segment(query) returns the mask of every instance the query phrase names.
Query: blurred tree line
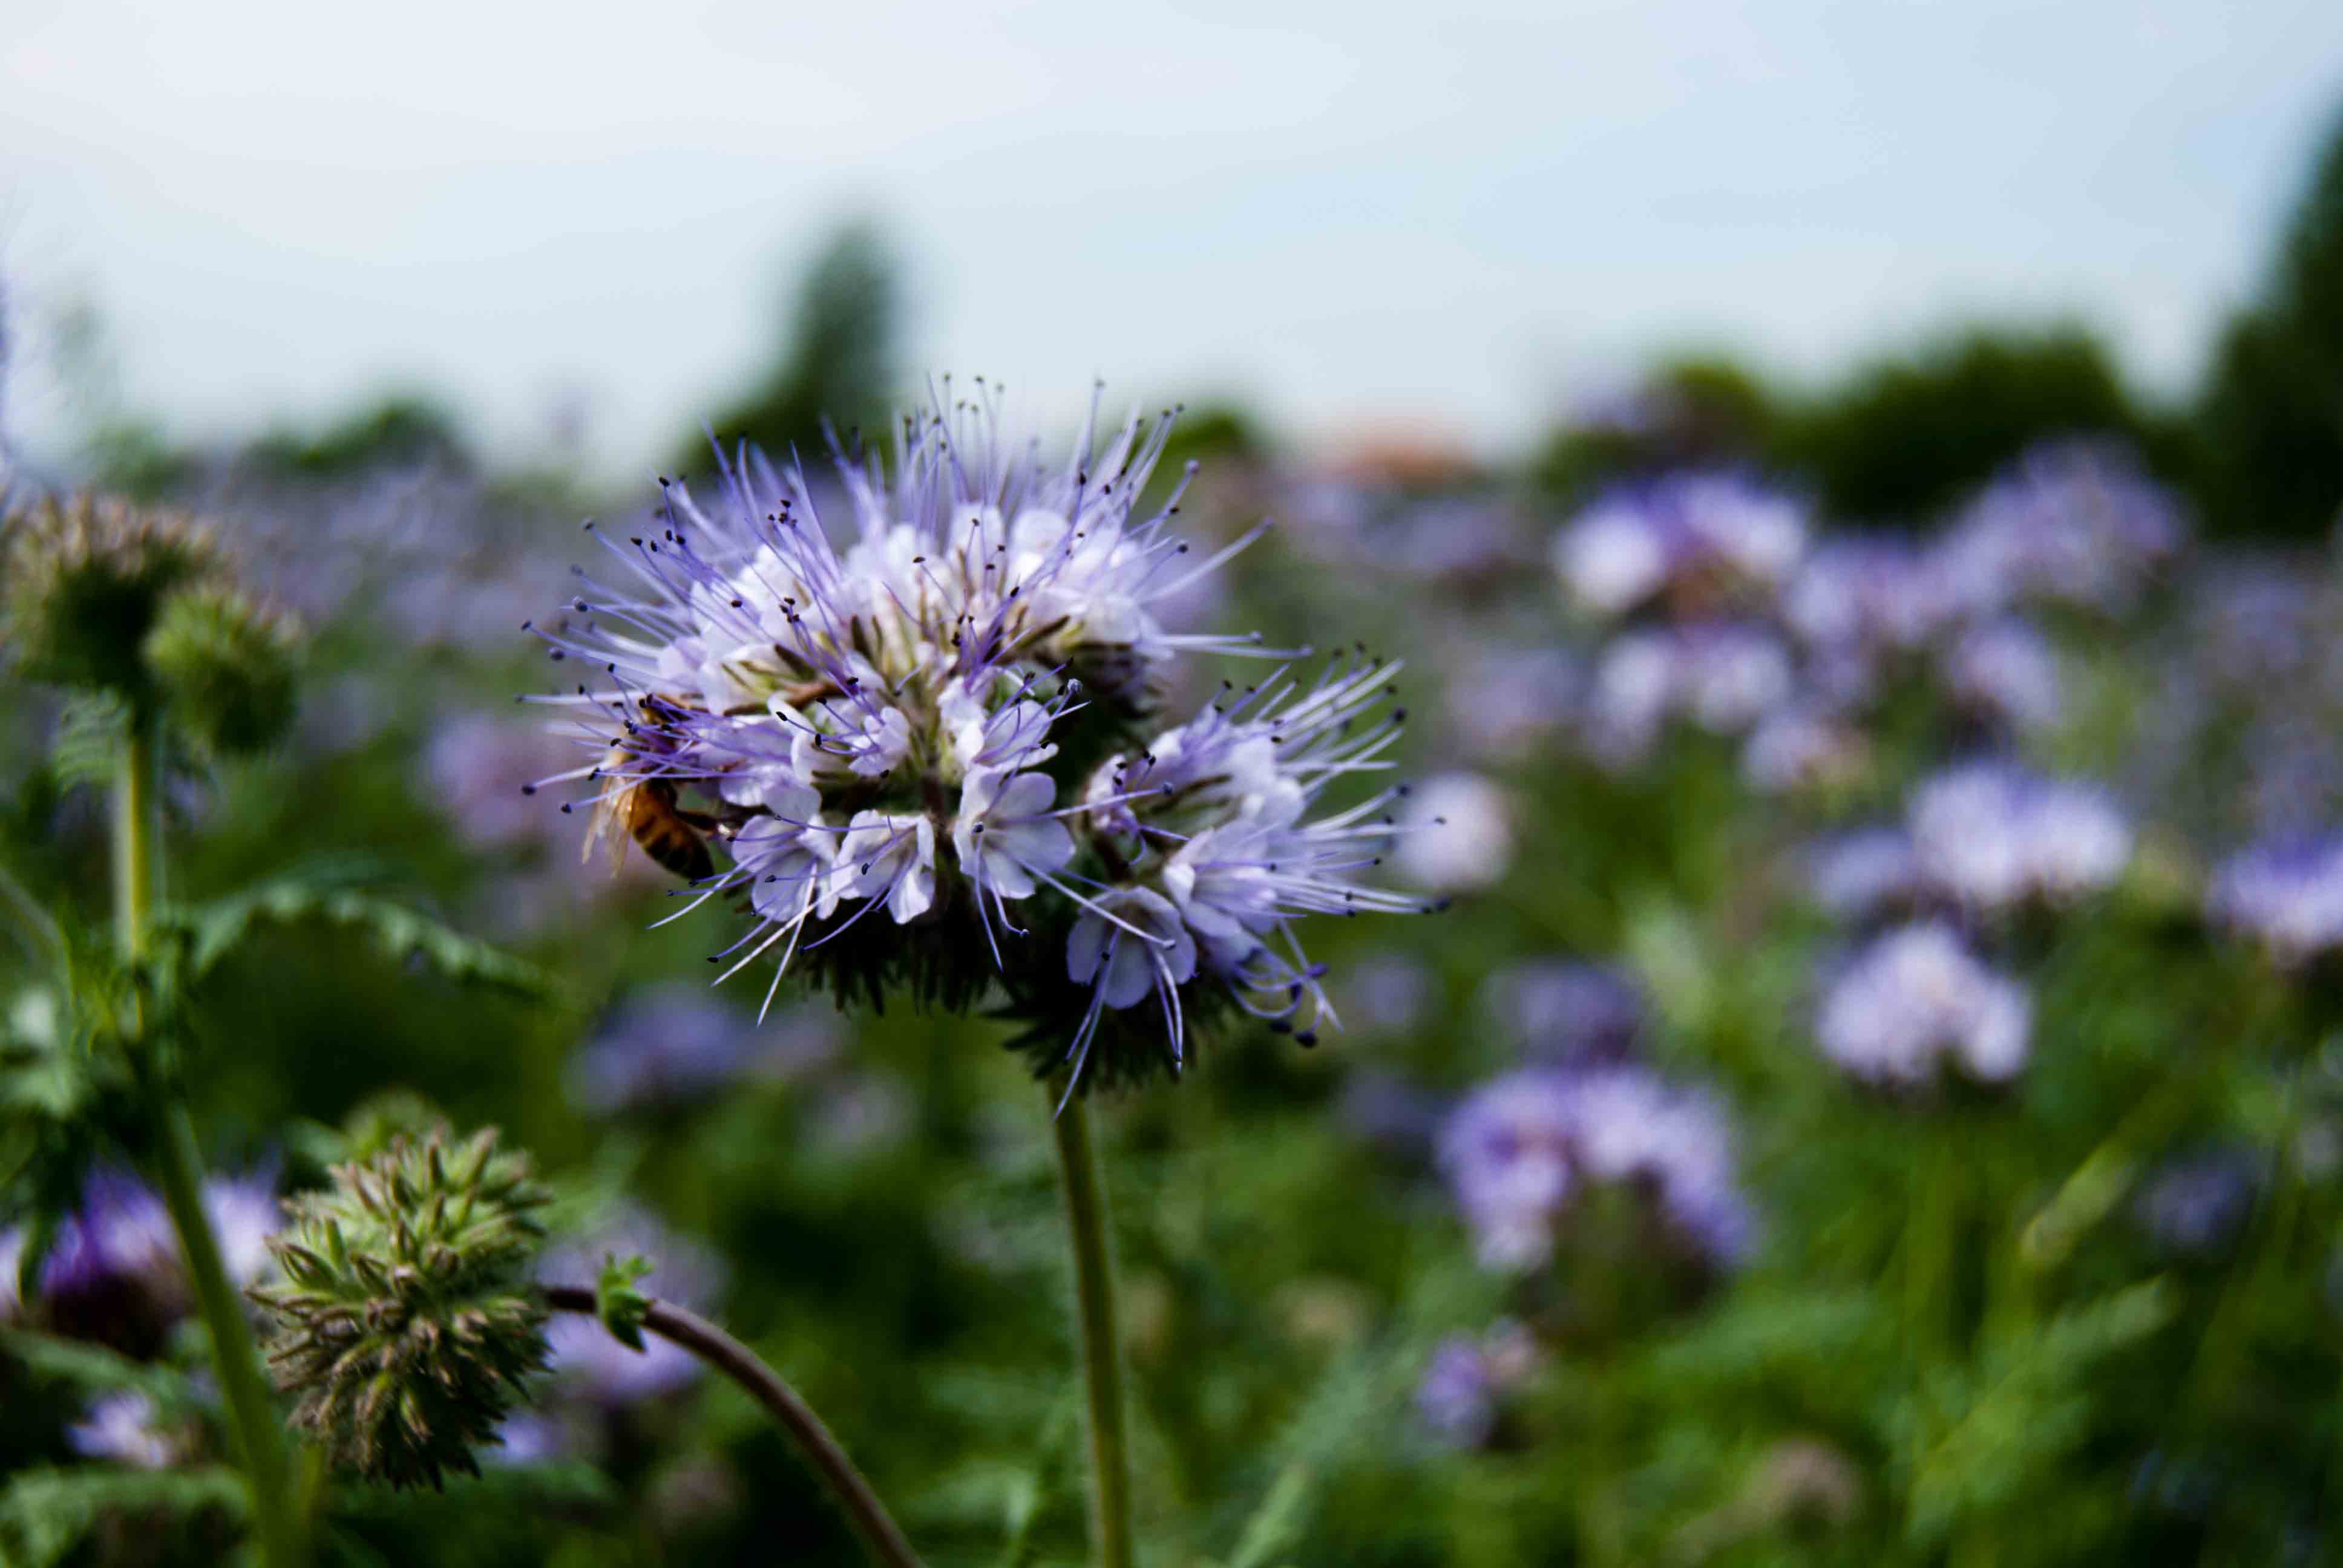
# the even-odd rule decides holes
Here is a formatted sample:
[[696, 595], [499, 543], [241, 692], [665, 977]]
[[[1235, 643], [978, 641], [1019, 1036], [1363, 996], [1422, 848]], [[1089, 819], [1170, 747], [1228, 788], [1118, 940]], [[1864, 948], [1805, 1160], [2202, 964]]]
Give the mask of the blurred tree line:
[[[1819, 389], [1793, 388], [1728, 356], [1679, 357], [1654, 367], [1629, 417], [1566, 424], [1529, 454], [1528, 476], [1547, 493], [1572, 502], [1613, 481], [1687, 464], [1747, 463], [1806, 485], [1831, 515], [1857, 523], [1901, 524], [1926, 518], [2037, 442], [2068, 437], [2116, 437], [2195, 502], [2207, 532], [2218, 537], [2311, 538], [2333, 526], [2343, 490], [2343, 119], [2330, 132], [2256, 296], [2227, 322], [2200, 386], [2181, 399], [2158, 399], [2128, 384], [2107, 342], [2082, 322], [1963, 325], [1861, 364]], [[709, 435], [809, 457], [827, 448], [829, 419], [841, 439], [878, 427], [907, 390], [902, 268], [898, 252], [878, 223], [863, 217], [843, 223], [816, 253], [784, 307], [761, 373], [671, 448], [675, 469], [703, 473], [710, 464]], [[453, 410], [427, 395], [399, 393], [312, 429], [277, 428], [246, 448], [242, 459], [285, 478], [321, 478], [385, 464], [426, 461], [470, 470], [478, 460]], [[85, 457], [99, 480], [138, 496], [156, 497], [185, 482], [197, 460], [149, 422], [117, 416], [96, 428]], [[1272, 448], [1260, 420], [1233, 401], [1191, 408], [1165, 475], [1191, 455], [1261, 456]]]
[[1684, 357], [1657, 367], [1630, 417], [1565, 427], [1533, 457], [1532, 474], [1544, 488], [1574, 498], [1613, 480], [1692, 463], [1749, 462], [1805, 482], [1832, 515], [1855, 522], [1900, 523], [1920, 519], [1956, 499], [2034, 443], [2066, 437], [2117, 437], [2134, 447], [2153, 472], [2193, 498], [2208, 534], [2297, 539], [2326, 533], [2343, 505], [2343, 119], [2338, 119], [2296, 206], [2257, 297], [2228, 321], [2201, 385], [2184, 399], [2163, 404], [2127, 385], [2106, 342], [2083, 324], [1963, 327], [1866, 363], [1812, 394], [1781, 387], [1729, 357]]

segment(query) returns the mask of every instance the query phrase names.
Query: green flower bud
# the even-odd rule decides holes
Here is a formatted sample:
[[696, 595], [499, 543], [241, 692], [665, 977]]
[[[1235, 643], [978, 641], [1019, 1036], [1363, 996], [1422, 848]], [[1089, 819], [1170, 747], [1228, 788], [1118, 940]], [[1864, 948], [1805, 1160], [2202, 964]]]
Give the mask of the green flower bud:
[[277, 1319], [267, 1352], [281, 1386], [299, 1395], [293, 1422], [320, 1438], [336, 1462], [397, 1487], [441, 1483], [446, 1470], [478, 1474], [473, 1449], [489, 1441], [529, 1374], [545, 1365], [545, 1306], [530, 1277], [544, 1231], [533, 1213], [550, 1200], [530, 1179], [526, 1155], [498, 1151], [493, 1129], [452, 1148], [443, 1129], [417, 1142], [402, 1137], [371, 1158], [335, 1168], [333, 1187], [287, 1201], [292, 1224], [269, 1243], [283, 1269], [284, 1282], [252, 1293]]
[[146, 668], [185, 735], [215, 754], [251, 753], [265, 749], [283, 734], [293, 718], [297, 630], [290, 619], [262, 608], [225, 583], [202, 583], [169, 594], [141, 648]]
[[141, 649], [172, 591], [219, 570], [222, 558], [208, 533], [186, 514], [136, 506], [124, 499], [80, 495], [65, 501], [45, 499], [10, 515], [5, 523], [7, 600], [5, 635], [25, 676], [36, 680], [115, 690], [139, 703], [152, 695]]

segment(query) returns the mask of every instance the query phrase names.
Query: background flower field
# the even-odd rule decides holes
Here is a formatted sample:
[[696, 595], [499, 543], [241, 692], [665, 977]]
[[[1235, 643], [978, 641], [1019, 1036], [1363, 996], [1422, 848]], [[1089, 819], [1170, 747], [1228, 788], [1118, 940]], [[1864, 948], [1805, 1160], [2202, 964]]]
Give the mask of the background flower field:
[[[1203, 552], [1273, 525], [1162, 617], [1400, 661], [1402, 832], [1376, 875], [1447, 906], [1427, 919], [1317, 918], [1304, 929], [1342, 1023], [1305, 1040], [1244, 1017], [1197, 1031], [1184, 1077], [1100, 1095], [1132, 1382], [1140, 1541], [1154, 1566], [2320, 1562], [2343, 1553], [2343, 142], [2332, 143], [2203, 385], [2177, 400], [2137, 394], [2087, 332], [1981, 328], [1796, 391], [1722, 360], [1669, 362], [1503, 465], [1386, 440], [1322, 462], [1282, 447], [1234, 405], [1183, 409], [1165, 467], [1202, 465], [1177, 521]], [[291, 734], [256, 759], [169, 758], [163, 804], [176, 884], [193, 899], [290, 877], [347, 919], [255, 928], [195, 983], [207, 1203], [239, 1283], [265, 1281], [277, 1196], [310, 1189], [364, 1130], [439, 1115], [530, 1151], [554, 1194], [548, 1282], [588, 1285], [608, 1251], [651, 1259], [646, 1289], [719, 1318], [807, 1392], [936, 1565], [1084, 1561], [1083, 1414], [1044, 1104], [1003, 1023], [893, 1005], [870, 1017], [788, 983], [760, 1021], [765, 970], [710, 988], [717, 931], [670, 914], [675, 880], [644, 858], [581, 857], [591, 785], [522, 789], [595, 759], [516, 697], [562, 684], [521, 624], [564, 604], [588, 538], [646, 527], [657, 493], [499, 467], [429, 400], [397, 400], [343, 420], [204, 445], [119, 419], [64, 461], [7, 469], [20, 498], [79, 484], [192, 508], [307, 640]], [[242, 1535], [245, 1503], [167, 1222], [138, 1178], [99, 1157], [39, 1266], [17, 1280], [34, 1194], [8, 1187], [0, 1248], [0, 1563], [207, 1563]], [[639, 1353], [576, 1319], [479, 1476], [407, 1493], [320, 1479], [323, 1561], [496, 1565], [858, 1560], [844, 1524], [747, 1399], [659, 1341]], [[852, 228], [811, 274], [769, 383], [709, 424], [779, 454], [925, 395], [895, 337], [884, 245]], [[0, 865], [75, 937], [105, 928], [106, 815], [88, 737], [106, 719], [14, 671], [0, 693]], [[0, 949], [0, 1159], [29, 1149], [59, 1007], [31, 945]], [[1193, 655], [1161, 703], [1177, 714], [1272, 666]], [[454, 960], [366, 913], [362, 894], [478, 940]], [[684, 434], [671, 472], [706, 477], [709, 448]]]

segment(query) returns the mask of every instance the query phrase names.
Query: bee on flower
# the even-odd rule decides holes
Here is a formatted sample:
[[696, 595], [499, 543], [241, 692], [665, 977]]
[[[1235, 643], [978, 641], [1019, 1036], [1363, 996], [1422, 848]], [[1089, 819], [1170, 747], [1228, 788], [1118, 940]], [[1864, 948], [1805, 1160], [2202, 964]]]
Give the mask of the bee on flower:
[[[1132, 416], [1101, 440], [1093, 419], [1061, 463], [1001, 437], [998, 397], [990, 392], [905, 418], [890, 462], [841, 452], [834, 493], [744, 449], [706, 496], [669, 482], [651, 529], [604, 542], [627, 571], [623, 588], [587, 578], [560, 618], [534, 626], [554, 659], [588, 672], [558, 703], [592, 761], [542, 783], [579, 782], [604, 821], [649, 799], [711, 851], [708, 864], [669, 856], [690, 909], [712, 901], [746, 911], [748, 929], [714, 959], [725, 978], [759, 962], [804, 971], [843, 1000], [901, 995], [956, 1011], [1002, 996], [1039, 1075], [1067, 1074], [1068, 1091], [1184, 1066], [1192, 1025], [1212, 1015], [1244, 1012], [1308, 1043], [1332, 1009], [1292, 928], [1302, 915], [1428, 908], [1363, 879], [1399, 827], [1396, 785], [1321, 804], [1349, 775], [1386, 770], [1403, 715], [1384, 712], [1396, 667], [1355, 649], [1331, 658], [1263, 648], [1260, 638], [1174, 631], [1158, 613], [1254, 537], [1199, 560], [1173, 529], [1184, 475], [1157, 507], [1140, 508], [1172, 424]], [[1158, 716], [1173, 661], [1203, 653], [1275, 660], [1266, 679], [1223, 690], [1194, 716], [1166, 728]]]

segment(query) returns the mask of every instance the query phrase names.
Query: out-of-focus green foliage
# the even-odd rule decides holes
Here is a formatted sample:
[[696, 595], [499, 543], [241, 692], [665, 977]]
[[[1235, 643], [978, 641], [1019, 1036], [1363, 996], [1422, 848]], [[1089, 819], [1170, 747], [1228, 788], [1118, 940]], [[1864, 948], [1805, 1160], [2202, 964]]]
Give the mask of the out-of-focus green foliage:
[[2117, 436], [2154, 456], [2163, 446], [2156, 423], [2136, 402], [2102, 340], [2082, 327], [2069, 325], [2036, 329], [1966, 328], [1907, 354], [1876, 360], [1788, 414], [1768, 455], [1785, 472], [1807, 479], [1829, 514], [1859, 521], [1923, 520], [2038, 443], [2087, 436]]
[[2336, 522], [2338, 490], [2343, 488], [2343, 123], [2330, 136], [2292, 216], [2258, 300], [2231, 321], [2214, 360], [2198, 414], [2202, 489], [2208, 520], [2221, 533], [2296, 538], [2319, 536]]
[[[746, 439], [781, 460], [793, 451], [813, 464], [826, 459], [826, 427], [834, 427], [842, 438], [857, 427], [870, 437], [882, 430], [900, 371], [902, 291], [899, 264], [890, 242], [875, 220], [849, 221], [828, 238], [799, 282], [767, 369], [743, 397], [717, 413], [709, 427], [728, 444]], [[679, 446], [675, 462], [685, 472], [704, 472], [711, 464], [708, 435], [697, 430]]]

